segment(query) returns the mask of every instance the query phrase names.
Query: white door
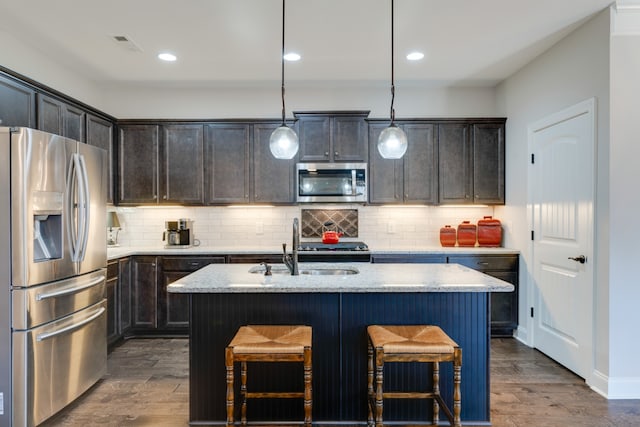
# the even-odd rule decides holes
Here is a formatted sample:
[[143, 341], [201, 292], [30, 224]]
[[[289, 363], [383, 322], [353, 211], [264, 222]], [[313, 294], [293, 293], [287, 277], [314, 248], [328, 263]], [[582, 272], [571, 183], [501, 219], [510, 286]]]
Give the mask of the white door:
[[533, 238], [532, 254], [533, 266], [533, 345], [541, 351], [584, 378], [589, 374], [592, 364], [593, 298], [594, 288], [593, 274], [594, 186], [595, 116], [595, 100], [591, 99], [548, 117], [529, 127], [529, 144], [533, 156], [529, 175]]

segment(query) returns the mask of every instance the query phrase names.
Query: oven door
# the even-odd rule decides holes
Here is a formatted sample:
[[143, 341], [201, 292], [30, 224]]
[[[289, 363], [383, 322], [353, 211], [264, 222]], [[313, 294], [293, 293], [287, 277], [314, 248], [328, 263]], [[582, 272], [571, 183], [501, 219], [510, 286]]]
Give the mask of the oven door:
[[88, 389], [106, 373], [107, 355], [106, 330], [106, 299], [98, 303], [68, 316], [32, 329], [13, 332], [13, 425], [31, 427], [39, 424], [63, 408]]
[[297, 167], [297, 202], [367, 202], [366, 170], [366, 164], [348, 164], [334, 163], [319, 164], [299, 163]]

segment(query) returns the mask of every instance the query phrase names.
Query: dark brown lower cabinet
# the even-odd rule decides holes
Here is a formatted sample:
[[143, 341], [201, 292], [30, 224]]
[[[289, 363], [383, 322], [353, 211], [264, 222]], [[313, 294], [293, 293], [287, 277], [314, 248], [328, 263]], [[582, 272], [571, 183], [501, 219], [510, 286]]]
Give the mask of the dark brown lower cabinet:
[[119, 291], [120, 313], [119, 322], [120, 334], [124, 335], [128, 333], [132, 327], [132, 283], [131, 270], [132, 262], [130, 257], [118, 259], [119, 275]]
[[167, 285], [211, 263], [225, 263], [226, 256], [133, 256], [119, 260], [119, 279], [118, 296], [119, 304], [117, 321], [118, 338], [122, 336], [165, 335], [187, 335], [189, 330], [189, 301], [187, 295], [171, 294], [167, 293]]
[[152, 331], [157, 329], [157, 258], [154, 256], [136, 256], [132, 258], [131, 270], [132, 288], [132, 329], [134, 333], [141, 331]]
[[492, 337], [499, 337], [512, 336], [514, 330], [518, 325], [518, 279], [519, 255], [451, 255], [447, 257], [449, 263], [457, 263], [482, 272], [489, 275], [506, 281], [514, 285], [515, 291], [506, 293], [500, 292], [491, 294], [491, 333]]
[[108, 345], [112, 345], [114, 343], [120, 338], [119, 317], [119, 311], [120, 307], [119, 300], [119, 281], [118, 260], [108, 261], [107, 268], [106, 293], [107, 305], [107, 341]]
[[107, 341], [109, 348], [119, 341], [128, 333], [131, 328], [131, 258], [127, 257], [108, 261], [107, 266], [106, 296], [107, 300]]
[[167, 291], [167, 286], [177, 280], [209, 264], [216, 263], [225, 263], [225, 256], [220, 256], [186, 257], [182, 256], [168, 257], [159, 257], [159, 272], [158, 276], [159, 284], [158, 289], [157, 328], [159, 332], [166, 333], [187, 334], [189, 329], [189, 298], [187, 294], [169, 294]]
[[472, 254], [449, 255], [441, 254], [425, 254], [396, 253], [392, 254], [376, 254], [372, 256], [372, 263], [457, 263], [513, 284], [515, 288], [514, 292], [505, 292], [492, 293], [490, 302], [491, 308], [491, 337], [511, 337], [518, 324], [518, 281], [519, 255], [503, 254], [480, 254], [476, 255]]

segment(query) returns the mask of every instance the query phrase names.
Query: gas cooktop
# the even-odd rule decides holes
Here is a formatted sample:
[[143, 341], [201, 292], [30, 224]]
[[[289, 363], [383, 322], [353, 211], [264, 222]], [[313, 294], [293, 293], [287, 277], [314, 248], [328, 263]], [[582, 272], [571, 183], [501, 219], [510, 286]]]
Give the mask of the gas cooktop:
[[325, 244], [321, 242], [302, 242], [298, 248], [298, 251], [358, 251], [363, 252], [369, 250], [368, 246], [363, 242], [341, 242], [333, 244]]

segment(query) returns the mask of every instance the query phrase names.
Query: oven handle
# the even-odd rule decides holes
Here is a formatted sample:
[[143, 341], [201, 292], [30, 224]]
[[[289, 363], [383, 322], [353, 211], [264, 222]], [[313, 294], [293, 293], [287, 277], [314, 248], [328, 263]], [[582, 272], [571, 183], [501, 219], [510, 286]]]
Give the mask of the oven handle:
[[100, 283], [107, 278], [103, 275], [98, 276], [98, 277], [83, 285], [76, 287], [69, 288], [53, 292], [41, 294], [37, 294], [36, 299], [37, 301], [41, 301], [47, 299], [76, 293], [86, 289], [94, 286]]
[[100, 307], [96, 313], [85, 319], [79, 322], [53, 332], [38, 334], [36, 338], [38, 342], [71, 332], [91, 322], [103, 314], [107, 310], [103, 307]]

